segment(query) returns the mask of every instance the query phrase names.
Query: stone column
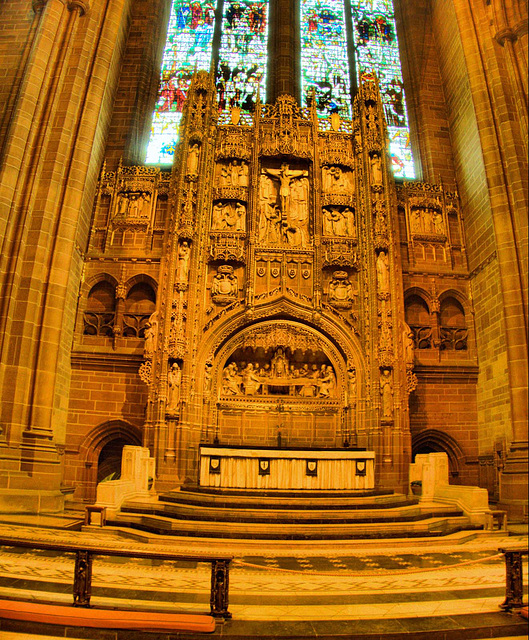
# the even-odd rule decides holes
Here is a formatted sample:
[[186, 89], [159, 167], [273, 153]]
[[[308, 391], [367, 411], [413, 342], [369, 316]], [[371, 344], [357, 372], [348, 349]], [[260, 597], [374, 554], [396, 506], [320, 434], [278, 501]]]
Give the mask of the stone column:
[[270, 17], [269, 26], [270, 30], [269, 61], [269, 71], [270, 75], [268, 83], [267, 102], [273, 103], [279, 95], [287, 93], [300, 101], [299, 88], [299, 16], [297, 12], [297, 3], [287, 0], [270, 0]]

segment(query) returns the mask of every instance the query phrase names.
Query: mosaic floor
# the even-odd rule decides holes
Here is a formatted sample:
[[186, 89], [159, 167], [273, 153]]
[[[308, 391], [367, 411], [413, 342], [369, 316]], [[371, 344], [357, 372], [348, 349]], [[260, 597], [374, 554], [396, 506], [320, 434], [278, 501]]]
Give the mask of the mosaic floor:
[[[500, 616], [499, 607], [505, 596], [505, 571], [503, 557], [496, 552], [501, 545], [527, 544], [526, 537], [501, 535], [468, 537], [459, 534], [426, 546], [418, 553], [417, 541], [392, 541], [387, 544], [330, 543], [254, 543], [250, 541], [210, 542], [171, 538], [171, 550], [180, 553], [229, 553], [234, 555], [230, 578], [230, 609], [234, 619], [223, 626], [224, 632], [229, 628], [239, 637], [254, 637], [256, 626], [265, 624], [271, 635], [280, 635], [278, 625], [288, 625], [291, 630], [302, 624], [311, 631], [295, 637], [320, 637], [331, 623], [337, 628], [353, 624], [356, 631], [366, 623], [370, 631], [385, 623], [393, 629], [426, 630], [436, 623], [449, 627], [477, 614], [484, 621]], [[209, 608], [210, 569], [208, 564], [97, 557], [93, 567], [92, 605], [99, 606], [181, 612], [207, 612]], [[73, 555], [0, 546], [0, 597], [30, 598], [40, 601], [72, 604]], [[81, 532], [49, 528], [22, 526], [3, 521], [0, 525], [0, 536], [15, 536], [38, 540], [74, 541], [145, 549], [144, 544], [124, 539], [117, 533], [109, 534], [97, 529]], [[148, 545], [148, 549], [165, 548], [162, 542]], [[1, 640], [9, 638], [0, 631]]]

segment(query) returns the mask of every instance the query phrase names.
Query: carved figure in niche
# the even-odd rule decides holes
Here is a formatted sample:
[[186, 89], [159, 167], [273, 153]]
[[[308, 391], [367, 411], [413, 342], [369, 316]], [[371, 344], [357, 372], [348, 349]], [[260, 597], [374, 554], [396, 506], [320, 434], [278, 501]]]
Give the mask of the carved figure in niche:
[[118, 197], [117, 211], [115, 215], [122, 217], [126, 217], [130, 203], [129, 199], [128, 194], [124, 193], [120, 193]]
[[174, 363], [169, 370], [167, 380], [168, 386], [166, 412], [170, 413], [177, 412], [180, 398], [180, 390], [182, 375], [180, 367], [178, 363]]
[[245, 231], [246, 225], [246, 209], [245, 205], [238, 201], [235, 205], [235, 214], [236, 218], [235, 225], [235, 231]]
[[222, 393], [225, 395], [236, 395], [240, 394], [239, 378], [236, 364], [232, 362], [224, 368], [222, 376]]
[[228, 164], [220, 163], [220, 168], [219, 183], [221, 187], [227, 186], [231, 186], [231, 175]]
[[230, 163], [231, 177], [231, 184], [234, 186], [248, 186], [248, 164], [235, 160]]
[[389, 264], [387, 255], [385, 251], [381, 251], [378, 256], [376, 264], [377, 272], [378, 286], [379, 292], [384, 293], [389, 292]]
[[411, 228], [412, 232], [417, 234], [421, 233], [422, 229], [422, 219], [421, 212], [419, 208], [413, 208], [411, 212]]
[[325, 191], [333, 193], [349, 193], [353, 191], [353, 183], [352, 176], [342, 170], [342, 168], [338, 166], [327, 166], [323, 168], [323, 186]]
[[276, 243], [280, 242], [281, 233], [280, 229], [281, 221], [281, 213], [277, 204], [273, 204], [269, 202], [263, 202], [261, 208], [259, 221], [258, 236], [259, 242]]
[[234, 268], [230, 265], [220, 265], [217, 270], [217, 273], [212, 280], [211, 295], [213, 302], [220, 305], [225, 305], [230, 303], [236, 298], [238, 291], [238, 285], [237, 278], [234, 273]]
[[289, 245], [304, 247], [309, 244], [308, 223], [308, 181], [306, 177], [292, 182], [291, 189], [290, 207], [288, 217], [288, 224], [285, 230], [286, 238]]
[[348, 222], [343, 213], [338, 207], [331, 207], [323, 209], [323, 219], [324, 235], [343, 237], [348, 236]]
[[333, 368], [328, 365], [322, 365], [320, 371], [320, 377], [319, 396], [324, 397], [329, 397], [333, 396], [335, 391], [336, 385], [336, 379]]
[[375, 185], [379, 185], [383, 183], [381, 159], [378, 153], [373, 153], [370, 160], [371, 165], [372, 179], [372, 183]]
[[152, 358], [156, 350], [157, 342], [157, 336], [158, 328], [157, 315], [155, 311], [150, 317], [146, 324], [144, 332], [144, 358]]
[[428, 207], [424, 207], [422, 211], [423, 221], [423, 228], [426, 233], [431, 233], [433, 230], [433, 221], [432, 210]]
[[347, 207], [341, 212], [346, 222], [347, 234], [349, 236], [356, 236], [356, 230], [355, 217], [354, 210], [348, 207]]
[[187, 163], [187, 174], [192, 176], [197, 175], [198, 169], [199, 160], [200, 152], [200, 146], [196, 143], [190, 147], [188, 154]]
[[147, 192], [142, 192], [140, 196], [141, 200], [140, 215], [144, 218], [150, 218], [150, 212], [151, 194]]
[[408, 365], [413, 365], [414, 361], [414, 346], [413, 333], [411, 329], [407, 323], [404, 323], [403, 336], [403, 347], [405, 363]]
[[138, 217], [140, 205], [139, 194], [134, 193], [129, 195], [129, 206], [127, 215], [132, 218], [136, 218]]
[[288, 361], [283, 350], [280, 346], [276, 351], [272, 359], [271, 364], [271, 371], [272, 377], [277, 377], [282, 378], [287, 377], [288, 373]]
[[354, 300], [354, 296], [352, 284], [348, 279], [348, 274], [344, 271], [334, 271], [332, 279], [329, 284], [329, 302], [333, 307], [345, 309], [351, 308]]
[[353, 367], [347, 371], [348, 381], [348, 390], [349, 401], [352, 405], [356, 402], [357, 390], [357, 382], [356, 371]]
[[212, 229], [217, 230], [223, 230], [225, 227], [225, 222], [223, 216], [223, 212], [224, 206], [221, 202], [217, 202], [213, 205], [212, 216]]
[[177, 280], [183, 282], [187, 281], [191, 248], [188, 241], [184, 239], [179, 245], [178, 252], [177, 275]]
[[304, 170], [290, 170], [288, 163], [282, 163], [280, 169], [263, 169], [263, 172], [270, 176], [277, 177], [280, 183], [280, 188], [279, 192], [281, 208], [282, 213], [288, 218], [288, 207], [291, 190], [291, 184], [293, 179], [299, 177], [308, 176], [308, 171]]
[[244, 388], [244, 395], [255, 395], [259, 390], [262, 384], [260, 378], [256, 374], [253, 363], [248, 363], [243, 373], [242, 379]]
[[382, 417], [389, 418], [392, 416], [393, 408], [393, 395], [391, 375], [391, 371], [388, 369], [383, 369], [381, 372], [380, 382], [381, 404]]
[[441, 212], [437, 210], [434, 210], [433, 217], [433, 228], [435, 233], [441, 235], [443, 235], [445, 231], [444, 230], [444, 226], [443, 217]]

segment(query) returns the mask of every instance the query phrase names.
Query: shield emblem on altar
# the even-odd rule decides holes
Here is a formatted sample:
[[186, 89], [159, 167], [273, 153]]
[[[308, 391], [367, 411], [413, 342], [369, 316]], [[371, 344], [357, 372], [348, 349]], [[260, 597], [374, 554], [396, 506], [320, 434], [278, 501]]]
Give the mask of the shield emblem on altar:
[[302, 272], [302, 276], [304, 279], [308, 279], [310, 276], [310, 270], [308, 269], [303, 269]]
[[209, 467], [209, 472], [213, 474], [220, 474], [221, 470], [220, 462], [220, 458], [218, 457], [212, 457], [210, 458]]
[[259, 462], [259, 475], [270, 475], [270, 460], [268, 459], [259, 459], [258, 464]]
[[272, 266], [271, 271], [271, 275], [274, 277], [278, 277], [280, 274], [280, 266], [276, 263]]
[[289, 267], [288, 272], [288, 274], [290, 278], [294, 278], [296, 274], [296, 268], [294, 267]]
[[356, 461], [356, 475], [359, 476], [365, 476], [366, 474], [366, 461], [364, 460], [360, 460]]
[[309, 476], [317, 476], [318, 462], [317, 460], [306, 460], [306, 475]]
[[262, 277], [265, 275], [266, 271], [265, 267], [261, 265], [260, 264], [257, 268], [257, 275], [261, 277]]

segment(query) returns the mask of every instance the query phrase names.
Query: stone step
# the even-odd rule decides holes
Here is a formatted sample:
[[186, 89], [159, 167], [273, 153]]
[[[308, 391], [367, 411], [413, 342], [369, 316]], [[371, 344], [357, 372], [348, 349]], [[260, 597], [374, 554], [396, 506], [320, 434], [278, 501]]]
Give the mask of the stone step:
[[221, 508], [272, 509], [291, 509], [306, 510], [323, 509], [327, 510], [338, 509], [354, 510], [359, 509], [382, 509], [417, 504], [418, 500], [414, 498], [409, 498], [403, 494], [388, 493], [342, 492], [296, 492], [291, 494], [283, 492], [272, 492], [229, 490], [195, 490], [170, 491], [159, 496], [160, 502], [202, 506], [212, 506]]
[[319, 524], [295, 523], [224, 522], [218, 521], [182, 520], [156, 515], [122, 513], [107, 522], [110, 526], [129, 527], [143, 531], [167, 535], [216, 538], [291, 539], [305, 540], [312, 539], [390, 538], [445, 535], [457, 531], [470, 528], [468, 518], [458, 515], [446, 517], [428, 517], [419, 521], [362, 523], [327, 523]]
[[162, 502], [155, 503], [149, 502], [131, 501], [124, 504], [121, 509], [121, 514], [139, 514], [160, 516], [180, 520], [192, 521], [239, 522], [292, 524], [324, 524], [406, 522], [420, 521], [432, 517], [450, 517], [463, 515], [461, 511], [455, 507], [442, 505], [438, 507], [432, 506], [427, 508], [416, 505], [410, 505], [381, 509], [370, 508], [349, 510], [345, 508], [330, 510], [319, 508], [306, 509], [290, 508], [274, 509], [270, 506], [266, 509], [224, 507], [224, 506], [193, 506]]

